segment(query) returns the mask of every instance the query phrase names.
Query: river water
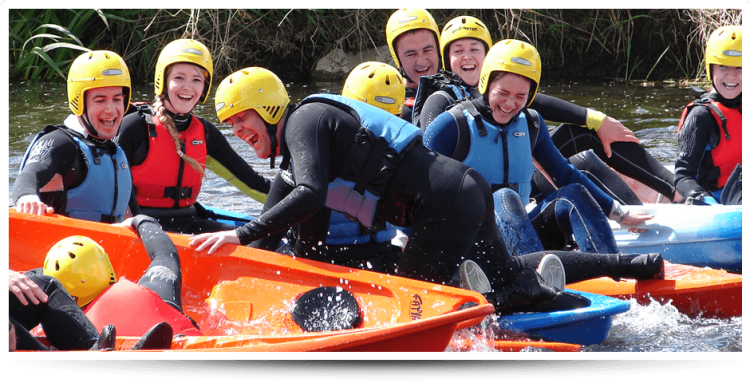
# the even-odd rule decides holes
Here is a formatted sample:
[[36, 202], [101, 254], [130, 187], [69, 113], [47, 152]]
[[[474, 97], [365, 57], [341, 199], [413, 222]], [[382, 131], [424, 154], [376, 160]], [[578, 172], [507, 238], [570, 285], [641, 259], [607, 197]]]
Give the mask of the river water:
[[[540, 91], [581, 105], [598, 109], [619, 120], [636, 133], [641, 142], [658, 160], [667, 165], [673, 164], [676, 154], [676, 128], [682, 107], [693, 99], [687, 89], [663, 84], [635, 85], [604, 81], [590, 81], [584, 82], [563, 81], [540, 86]], [[583, 351], [598, 352], [742, 352], [742, 317], [727, 319], [690, 318], [678, 312], [673, 306], [653, 303], [644, 307], [631, 301], [631, 311], [615, 316], [608, 339], [601, 344], [585, 347]], [[65, 83], [15, 82], [9, 84], [9, 190], [8, 203], [11, 204], [10, 193], [24, 152], [34, 135], [46, 125], [61, 123], [70, 112], [67, 106]], [[201, 203], [255, 216], [263, 209], [260, 204], [240, 193], [232, 186], [209, 171], [198, 199]], [[218, 125], [236, 151], [258, 172], [270, 178], [275, 175], [267, 160], [259, 160], [252, 149], [233, 135], [230, 126]], [[318, 82], [304, 84], [287, 84], [292, 102], [300, 101], [306, 95], [317, 92], [340, 93], [342, 82]], [[133, 101], [153, 101], [153, 86], [150, 84], [134, 87]], [[218, 120], [214, 112], [211, 98], [206, 104], [197, 106], [195, 113], [216, 124]]]

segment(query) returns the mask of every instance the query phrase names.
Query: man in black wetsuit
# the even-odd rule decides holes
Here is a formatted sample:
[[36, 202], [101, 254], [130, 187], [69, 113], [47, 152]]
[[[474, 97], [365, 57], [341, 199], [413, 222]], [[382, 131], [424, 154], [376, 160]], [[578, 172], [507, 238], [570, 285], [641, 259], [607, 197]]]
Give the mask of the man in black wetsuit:
[[493, 204], [488, 184], [477, 172], [461, 163], [430, 151], [421, 144], [421, 130], [385, 111], [355, 100], [333, 95], [315, 95], [291, 106], [284, 86], [275, 74], [265, 69], [255, 67], [241, 70], [227, 77], [217, 89], [216, 103], [219, 119], [232, 125], [235, 134], [253, 147], [259, 158], [273, 158], [279, 151], [283, 157], [281, 168], [291, 173], [279, 175], [295, 188], [282, 198], [269, 196], [265, 212], [237, 230], [198, 235], [192, 239], [190, 245], [211, 254], [225, 243], [244, 245], [299, 225], [299, 242], [314, 248], [325, 242], [330, 217], [327, 207], [345, 214], [367, 227], [382, 221], [411, 229], [411, 235], [396, 268], [397, 275], [448, 285], [463, 259], [473, 259], [487, 273], [494, 290], [485, 296], [501, 311], [532, 305], [555, 297], [559, 292], [543, 280], [535, 270], [509, 254], [494, 221]]

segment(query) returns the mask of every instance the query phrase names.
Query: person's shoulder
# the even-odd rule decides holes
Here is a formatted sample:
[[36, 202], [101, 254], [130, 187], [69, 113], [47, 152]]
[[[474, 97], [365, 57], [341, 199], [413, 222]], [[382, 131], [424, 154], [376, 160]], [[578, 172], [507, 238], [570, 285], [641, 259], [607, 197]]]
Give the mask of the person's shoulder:
[[126, 131], [135, 128], [146, 127], [146, 122], [139, 112], [134, 112], [126, 115], [124, 117], [121, 124], [120, 131]]

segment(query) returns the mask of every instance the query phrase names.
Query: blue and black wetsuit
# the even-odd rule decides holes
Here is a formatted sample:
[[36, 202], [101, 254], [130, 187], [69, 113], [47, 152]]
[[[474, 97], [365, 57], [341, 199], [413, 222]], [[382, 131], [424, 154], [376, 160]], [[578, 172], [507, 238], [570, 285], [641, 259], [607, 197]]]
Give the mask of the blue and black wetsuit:
[[[22, 163], [22, 169], [14, 183], [12, 193], [13, 203], [25, 195], [37, 195], [47, 205], [53, 207], [55, 213], [81, 219], [111, 223], [122, 221], [128, 205], [133, 213], [138, 213], [138, 206], [132, 191], [132, 182], [127, 161], [118, 146], [110, 140], [103, 141], [90, 136], [85, 136], [65, 125], [47, 127], [30, 146]], [[75, 116], [70, 116], [65, 122], [72, 125], [76, 124]]]
[[[572, 158], [579, 153], [591, 149], [599, 159], [619, 172], [642, 182], [671, 200], [674, 198], [675, 189], [673, 184], [674, 174], [667, 169], [644, 148], [638, 144], [627, 142], [617, 142], [610, 145], [614, 156], [606, 158], [602, 144], [595, 131], [586, 127], [587, 109], [572, 103], [538, 92], [529, 108], [537, 111], [548, 120], [564, 124], [552, 130], [552, 140], [564, 158]], [[417, 107], [414, 111], [420, 113], [413, 123], [425, 131], [434, 119], [463, 97], [465, 93], [458, 95], [446, 86], [441, 93], [433, 93], [423, 101], [416, 101], [424, 105]], [[623, 185], [621, 179], [592, 163], [576, 160], [578, 166], [592, 168], [589, 172], [601, 180], [600, 188], [608, 190], [624, 204], [641, 204], [628, 187]], [[554, 189], [550, 184], [544, 184], [543, 176], [537, 172], [534, 182], [533, 197], [540, 198], [549, 195]], [[476, 88], [462, 82], [457, 85], [470, 94], [472, 99], [480, 96]]]

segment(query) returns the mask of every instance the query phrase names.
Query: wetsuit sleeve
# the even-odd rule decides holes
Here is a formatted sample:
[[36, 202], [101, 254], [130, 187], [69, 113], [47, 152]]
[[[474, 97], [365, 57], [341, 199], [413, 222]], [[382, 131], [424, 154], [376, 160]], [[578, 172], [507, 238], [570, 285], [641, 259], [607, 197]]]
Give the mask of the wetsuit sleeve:
[[538, 92], [529, 108], [539, 112], [542, 116], [551, 121], [576, 125], [586, 127], [587, 109], [572, 103], [560, 99], [555, 97], [545, 95]]
[[50, 182], [56, 174], [64, 178], [69, 170], [73, 167], [80, 152], [74, 140], [61, 130], [57, 130], [40, 138], [36, 143], [23, 170], [15, 180], [12, 192], [12, 198], [14, 205], [20, 197], [27, 195], [40, 195], [40, 189]]
[[206, 132], [207, 154], [228, 170], [238, 179], [252, 189], [267, 194], [271, 184], [269, 179], [259, 174], [240, 156], [236, 153], [222, 133], [212, 123], [202, 119]]
[[137, 113], [132, 113], [125, 116], [121, 125], [119, 134], [114, 140], [122, 149], [131, 167], [142, 164], [148, 153], [148, 148], [149, 144], [148, 137], [148, 126], [145, 120]]
[[426, 129], [440, 114], [445, 112], [452, 102], [444, 93], [436, 92], [429, 96], [423, 105], [419, 119], [419, 126], [422, 130], [424, 134]]
[[[237, 235], [243, 245], [288, 229], [307, 219], [324, 207], [328, 189], [330, 164], [331, 138], [328, 109], [315, 106], [324, 104], [311, 103], [302, 106], [288, 117], [285, 127], [284, 138], [292, 158], [292, 166], [295, 178], [295, 188], [278, 203], [254, 220], [237, 229]], [[349, 152], [342, 148], [341, 152]]]
[[700, 185], [696, 179], [702, 161], [707, 148], [709, 147], [711, 131], [719, 131], [719, 129], [715, 119], [708, 109], [702, 106], [695, 106], [686, 117], [682, 128], [678, 137], [678, 157], [675, 163], [675, 186], [679, 193], [685, 198], [692, 197], [697, 197], [703, 194], [708, 194], [708, 190]]
[[577, 169], [564, 158], [557, 149], [552, 141], [548, 130], [543, 118], [540, 122], [541, 126], [536, 144], [533, 146], [532, 153], [534, 158], [550, 176], [557, 187], [562, 187], [574, 183], [580, 183], [585, 187], [597, 202], [607, 216], [610, 214], [613, 204], [613, 199], [606, 194]]
[[451, 157], [454, 153], [455, 148], [458, 140], [458, 125], [453, 117], [450, 113], [446, 112], [437, 117], [426, 129], [423, 138], [423, 144], [429, 149], [446, 156]]

